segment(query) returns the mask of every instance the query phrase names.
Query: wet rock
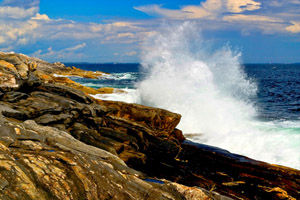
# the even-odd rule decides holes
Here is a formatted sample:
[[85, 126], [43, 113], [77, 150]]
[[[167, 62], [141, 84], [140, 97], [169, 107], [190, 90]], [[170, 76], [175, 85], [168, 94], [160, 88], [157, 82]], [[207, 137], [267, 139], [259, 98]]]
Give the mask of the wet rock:
[[184, 141], [181, 145], [181, 150], [174, 161], [165, 159], [164, 163], [157, 163], [153, 165], [152, 172], [156, 170], [155, 174], [161, 173], [160, 177], [168, 177], [169, 180], [175, 180], [182, 184], [189, 185], [197, 185], [208, 190], [208, 191], [212, 190], [235, 199], [282, 199], [278, 196], [285, 196], [286, 199], [299, 199], [299, 195], [300, 171], [285, 167], [273, 165], [251, 159], [246, 157], [231, 153], [225, 150], [207, 145], [199, 144], [188, 141]]

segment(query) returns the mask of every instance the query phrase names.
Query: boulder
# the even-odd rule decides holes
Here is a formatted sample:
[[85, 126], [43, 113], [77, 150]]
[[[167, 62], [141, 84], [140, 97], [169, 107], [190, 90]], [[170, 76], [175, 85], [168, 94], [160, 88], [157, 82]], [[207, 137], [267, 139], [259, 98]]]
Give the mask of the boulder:
[[[151, 129], [153, 129], [154, 136], [169, 137], [173, 131], [180, 121], [181, 115], [167, 111], [163, 109], [153, 108], [136, 104], [130, 104], [122, 102], [104, 101], [98, 101], [99, 104], [103, 105], [112, 109], [113, 111], [108, 114], [111, 118], [115, 118], [119, 120], [125, 120], [133, 122], [138, 125]], [[183, 137], [182, 135], [179, 137]]]

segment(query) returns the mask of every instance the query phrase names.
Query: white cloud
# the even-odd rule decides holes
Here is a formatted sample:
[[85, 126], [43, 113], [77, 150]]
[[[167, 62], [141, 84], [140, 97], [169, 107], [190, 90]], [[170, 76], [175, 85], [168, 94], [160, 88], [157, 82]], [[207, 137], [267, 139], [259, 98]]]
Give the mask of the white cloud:
[[288, 0], [284, 2], [294, 4], [300, 5], [300, 0]]
[[40, 0], [3, 0], [0, 5], [1, 6], [8, 6], [15, 7], [26, 8], [39, 7]]
[[[207, 0], [197, 5], [187, 5], [183, 6], [179, 9], [170, 9], [164, 8], [160, 5], [146, 5], [133, 8], [153, 16], [158, 16], [164, 18], [181, 20], [192, 19], [197, 21], [202, 24], [203, 29], [216, 30], [232, 29], [239, 30], [243, 33], [249, 34], [254, 31], [258, 30], [265, 34], [271, 34], [289, 32], [298, 33], [298, 23], [293, 23], [300, 21], [300, 0], [287, 0], [283, 2], [278, 0], [270, 0], [266, 1], [258, 0]], [[292, 24], [289, 26], [286, 24]]]
[[70, 51], [76, 51], [76, 50], [84, 48], [86, 45], [86, 43], [82, 43], [82, 44], [77, 45], [73, 47], [66, 48], [65, 50]]
[[222, 0], [207, 0], [207, 1], [202, 3], [201, 6], [205, 9], [209, 11], [215, 11], [221, 9], [222, 5]]
[[223, 14], [227, 12], [240, 13], [246, 11], [250, 11], [257, 10], [261, 8], [261, 3], [251, 0], [207, 0], [198, 5], [190, 5], [184, 6], [180, 9], [174, 10], [176, 9], [167, 9], [162, 7], [162, 5], [149, 5], [133, 7], [137, 10], [147, 13], [148, 15], [159, 16], [178, 19], [189, 19], [214, 18]]
[[12, 48], [13, 49], [15, 48], [13, 46], [10, 46], [6, 47], [0, 48], [0, 51], [3, 52], [11, 52]]
[[292, 22], [291, 21], [292, 25], [285, 27], [285, 30], [292, 33], [300, 33], [300, 20], [299, 22], [293, 21]]
[[0, 7], [0, 18], [5, 19], [3, 18], [20, 19], [27, 18], [33, 16], [38, 12], [38, 8], [36, 7], [34, 7], [26, 9], [18, 7], [3, 6], [5, 7]]
[[146, 13], [149, 15], [159, 16], [177, 19], [193, 19], [209, 17], [215, 16], [219, 11], [222, 7], [222, 1], [220, 0], [208, 0], [205, 2], [201, 3], [201, 5], [197, 6], [193, 5], [183, 6], [181, 9], [177, 10], [163, 8], [162, 5], [153, 5], [139, 6], [133, 8], [135, 9]]
[[246, 11], [250, 11], [257, 10], [261, 8], [261, 4], [262, 3], [251, 0], [227, 0], [227, 5], [228, 11], [235, 13], [240, 13]]
[[233, 15], [229, 15], [222, 18], [226, 21], [232, 22], [236, 21], [241, 22], [273, 22], [283, 22], [279, 19], [278, 19], [266, 16], [256, 15], [250, 15], [237, 14]]
[[75, 47], [72, 47], [59, 50], [53, 50], [52, 47], [49, 47], [46, 52], [44, 52], [41, 50], [40, 49], [31, 54], [30, 56], [39, 58], [47, 60], [50, 60], [54, 58], [55, 58], [57, 62], [57, 60], [61, 60], [73, 58], [74, 61], [74, 58], [79, 59], [84, 57], [84, 54], [82, 53], [77, 53], [72, 50], [71, 51], [69, 50]]
[[183, 7], [181, 10], [184, 14], [183, 13], [183, 18], [190, 19], [194, 19], [207, 17], [211, 15], [212, 15], [212, 13], [205, 9], [199, 6], [185, 6], [187, 7]]
[[36, 36], [37, 32], [33, 31], [36, 30], [39, 26], [40, 25], [36, 22], [31, 20], [25, 21], [14, 21], [14, 23], [13, 23], [9, 21], [0, 20], [0, 37], [5, 39], [4, 45], [16, 45], [14, 44], [20, 45], [27, 44], [28, 41]]
[[[289, 32], [296, 34], [300, 32], [300, 0], [287, 0], [283, 2], [278, 0], [270, 0], [266, 1], [258, 0], [207, 0], [197, 5], [183, 5], [178, 9], [168, 9], [161, 5], [146, 5], [135, 7], [134, 8], [153, 16], [160, 17], [147, 20], [134, 20], [106, 21], [106, 23], [91, 23], [79, 22], [62, 19], [51, 19], [45, 14], [39, 12], [39, 0], [4, 0], [0, 5], [0, 49], [7, 49], [17, 51], [27, 45], [31, 47], [34, 55], [41, 58], [48, 59], [56, 57], [67, 58], [72, 58], [72, 56], [84, 56], [76, 51], [80, 49], [81, 53], [90, 52], [93, 45], [95, 52], [99, 51], [98, 55], [110, 52], [112, 56], [115, 52], [119, 52], [118, 56], [131, 57], [132, 58], [137, 55], [139, 46], [146, 37], [154, 33], [155, 27], [158, 27], [163, 18], [174, 20], [192, 20], [200, 23], [203, 30], [211, 30], [215, 31], [224, 30], [239, 30], [245, 34], [250, 34], [254, 31], [258, 30], [266, 34], [285, 33]], [[42, 50], [34, 49], [37, 46]], [[52, 47], [47, 50], [50, 43]], [[69, 44], [67, 48], [63, 45]], [[102, 53], [99, 49], [103, 48]]]
[[5, 42], [5, 38], [2, 36], [0, 36], [0, 44], [4, 43]]
[[50, 21], [49, 17], [45, 14], [41, 14], [37, 13], [36, 16], [30, 18], [33, 20], [39, 20]]
[[124, 54], [128, 56], [132, 56], [137, 54], [137, 52], [136, 51], [133, 51], [129, 52], [125, 52]]
[[133, 8], [135, 9], [148, 14], [148, 15], [161, 16], [172, 18], [184, 18], [186, 14], [186, 13], [183, 12], [179, 10], [175, 10], [162, 8], [162, 5], [148, 5], [144, 6], [138, 6]]

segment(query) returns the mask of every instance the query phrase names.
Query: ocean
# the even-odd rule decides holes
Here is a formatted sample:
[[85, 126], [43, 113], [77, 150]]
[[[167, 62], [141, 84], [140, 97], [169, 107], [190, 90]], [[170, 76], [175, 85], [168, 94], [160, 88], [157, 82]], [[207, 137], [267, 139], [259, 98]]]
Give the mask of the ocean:
[[121, 88], [127, 93], [118, 93], [99, 95], [95, 95], [96, 98], [134, 103], [166, 109], [181, 114], [182, 118], [178, 128], [182, 130], [187, 138], [194, 141], [219, 147], [235, 153], [259, 160], [300, 169], [300, 64], [243, 64], [240, 51], [232, 50], [229, 44], [218, 48], [202, 37], [201, 32], [194, 23], [183, 23], [181, 24], [164, 26], [162, 30], [150, 36], [146, 39], [141, 48], [140, 64], [113, 64], [66, 63], [67, 66], [73, 66], [83, 69], [95, 71], [102, 71], [110, 73], [96, 80], [72, 77], [72, 79], [84, 85], [96, 88], [107, 87]]
[[[131, 103], [138, 103], [162, 108], [183, 114], [182, 122], [179, 126], [187, 136], [189, 138], [197, 142], [213, 145], [224, 148], [232, 152], [248, 156], [255, 159], [300, 169], [300, 64], [246, 64], [239, 66], [245, 73], [245, 77], [257, 86], [256, 90], [256, 94], [247, 100], [243, 99], [237, 101], [226, 97], [218, 97], [225, 99], [213, 100], [209, 91], [200, 91], [205, 94], [199, 94], [199, 100], [192, 87], [183, 88], [190, 96], [187, 94], [182, 97], [170, 97], [170, 102], [164, 103], [164, 97], [149, 100], [145, 99], [149, 95], [158, 95], [151, 92], [144, 94], [138, 89], [148, 80], [140, 64], [99, 64], [77, 63], [66, 63], [66, 66], [74, 66], [82, 69], [94, 71], [103, 71], [110, 74], [95, 80], [76, 77], [70, 77], [71, 79], [84, 85], [95, 88], [106, 87], [120, 88], [126, 91], [126, 93], [95, 95], [96, 98], [111, 100], [123, 101]], [[182, 83], [178, 82], [179, 83], [172, 85], [171, 95], [175, 90], [181, 90]], [[203, 102], [206, 108], [194, 108]], [[184, 103], [184, 99], [188, 99], [193, 98], [191, 101]], [[200, 99], [205, 97], [207, 92], [207, 100]], [[250, 104], [251, 108], [243, 108]], [[243, 112], [236, 114], [236, 110]], [[184, 120], [187, 115], [189, 120]], [[167, 96], [169, 91], [165, 91]], [[232, 100], [233, 105], [229, 104]], [[198, 102], [190, 103], [194, 101], [200, 101]], [[187, 79], [187, 82], [192, 81]], [[183, 102], [184, 105], [179, 105]]]

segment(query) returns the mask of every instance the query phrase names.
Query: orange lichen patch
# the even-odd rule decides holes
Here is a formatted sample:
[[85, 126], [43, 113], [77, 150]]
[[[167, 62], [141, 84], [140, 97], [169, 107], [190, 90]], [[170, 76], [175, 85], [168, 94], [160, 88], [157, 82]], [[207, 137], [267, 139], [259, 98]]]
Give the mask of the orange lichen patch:
[[47, 75], [42, 73], [35, 72], [34, 74], [39, 78], [46, 82], [52, 82], [53, 80], [52, 76]]
[[94, 95], [100, 93], [98, 92], [97, 91], [97, 90], [93, 88], [88, 87], [80, 85], [81, 84], [76, 83], [76, 85], [73, 85], [73, 87], [86, 93]]
[[42, 79], [47, 80], [52, 80], [52, 77], [48, 76], [49, 75], [42, 74], [41, 77]]
[[261, 188], [265, 191], [269, 193], [274, 193], [278, 199], [296, 200], [297, 199], [289, 195], [286, 191], [279, 187], [269, 188], [271, 187], [259, 186], [261, 185], [257, 186]]
[[77, 83], [72, 80], [66, 77], [52, 77], [53, 81], [60, 83], [75, 84]]
[[21, 132], [19, 128], [14, 128], [17, 135], [21, 135]]
[[70, 67], [72, 68], [67, 68], [67, 70], [63, 71], [54, 71], [53, 74], [55, 74], [67, 76], [76, 76], [85, 78], [96, 79], [100, 76], [101, 76], [106, 73], [97, 71], [95, 72], [83, 70], [75, 67]]
[[106, 87], [101, 88], [97, 89], [97, 92], [101, 94], [110, 94], [114, 92], [114, 88]]
[[245, 183], [244, 181], [231, 181], [233, 182], [228, 182], [222, 183], [222, 185], [227, 186], [237, 186], [242, 184], [246, 184]]
[[16, 72], [17, 72], [17, 71], [14, 65], [3, 60], [0, 60], [0, 67], [5, 68], [6, 68], [11, 71]]
[[[63, 77], [59, 76], [59, 77], [53, 75], [49, 75], [40, 73], [35, 73], [38, 77], [46, 82], [60, 84], [80, 90], [88, 94], [93, 94], [91, 95], [100, 94], [110, 94], [114, 92], [120, 93], [125, 91], [119, 89], [115, 90], [113, 89], [115, 88], [103, 88], [97, 89], [89, 87], [84, 86], [79, 83], [76, 82], [67, 77]], [[99, 74], [104, 74], [101, 72], [95, 72], [97, 73], [81, 70], [82, 69], [72, 68], [68, 68], [70, 72], [55, 72], [54, 74], [64, 75], [69, 76], [73, 76], [90, 77], [94, 78], [99, 76]]]

